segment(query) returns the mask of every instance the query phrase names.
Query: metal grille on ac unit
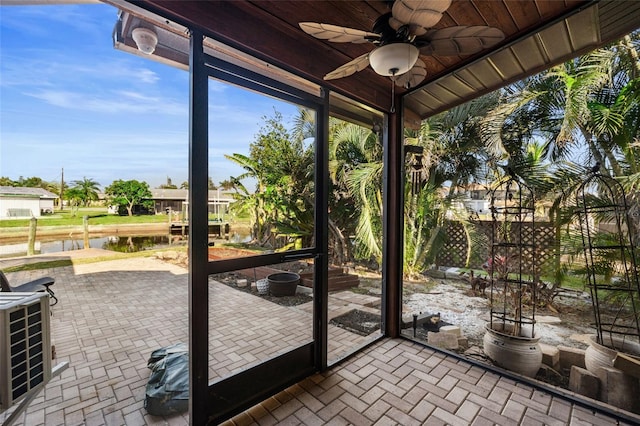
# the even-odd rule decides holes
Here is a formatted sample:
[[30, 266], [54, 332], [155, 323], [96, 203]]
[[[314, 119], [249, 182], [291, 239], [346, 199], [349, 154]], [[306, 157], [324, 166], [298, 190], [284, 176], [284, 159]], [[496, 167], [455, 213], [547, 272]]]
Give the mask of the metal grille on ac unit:
[[51, 354], [49, 296], [45, 293], [28, 293], [0, 292], [0, 409], [6, 409], [30, 391], [42, 386], [51, 378]]

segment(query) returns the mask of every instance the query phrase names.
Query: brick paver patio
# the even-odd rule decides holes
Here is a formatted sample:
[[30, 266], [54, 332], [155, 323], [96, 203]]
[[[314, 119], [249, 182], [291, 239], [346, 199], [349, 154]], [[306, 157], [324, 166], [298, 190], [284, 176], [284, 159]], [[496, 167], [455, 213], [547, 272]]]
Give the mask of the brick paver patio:
[[348, 361], [324, 373], [312, 376], [226, 422], [224, 426], [257, 424], [318, 425], [475, 425], [614, 425], [639, 424], [640, 420], [625, 422], [583, 407], [559, 397], [410, 341], [399, 339], [384, 339], [356, 355]]
[[[148, 415], [143, 407], [145, 388], [149, 375], [146, 363], [152, 350], [179, 342], [188, 342], [188, 312], [187, 273], [184, 268], [151, 258], [132, 258], [125, 260], [106, 261], [45, 270], [26, 271], [6, 274], [11, 282], [22, 282], [46, 275], [56, 277], [55, 290], [60, 302], [52, 308], [51, 326], [52, 340], [57, 356], [53, 364], [68, 361], [69, 368], [51, 381], [33, 402], [17, 424], [31, 425], [132, 424], [164, 424], [165, 420]], [[295, 307], [284, 307], [210, 280], [209, 352], [210, 356], [209, 380], [217, 380], [312, 340], [311, 303]], [[333, 359], [341, 358], [351, 347], [356, 347], [372, 339], [357, 335], [341, 328], [330, 326], [329, 332]], [[353, 308], [358, 299], [363, 304], [373, 304], [369, 297], [350, 293], [352, 297], [343, 296], [331, 304], [339, 313]], [[188, 424], [187, 416], [166, 420], [173, 424]], [[0, 415], [0, 421], [9, 414], [9, 410]]]
[[[10, 280], [17, 282], [49, 274], [56, 278], [55, 290], [61, 302], [52, 308], [52, 340], [58, 354], [53, 365], [67, 360], [70, 368], [51, 380], [15, 424], [21, 425], [188, 425], [188, 415], [177, 415], [167, 419], [148, 415], [143, 406], [145, 388], [149, 374], [146, 364], [151, 350], [188, 339], [187, 276], [183, 268], [151, 258], [133, 258], [45, 270], [28, 271], [8, 274]], [[227, 424], [352, 424], [356, 425], [389, 424], [465, 425], [470, 424], [619, 424], [616, 419], [581, 407], [566, 400], [409, 341], [385, 338], [326, 373], [315, 375], [237, 416]], [[311, 318], [308, 306], [283, 307], [211, 281], [210, 342], [211, 380], [222, 377], [311, 339]], [[376, 310], [375, 300], [345, 292], [335, 297], [330, 304], [333, 315], [354, 307]], [[368, 339], [331, 326], [330, 335], [333, 356], [338, 357], [348, 348], [363, 344]], [[2, 422], [11, 409], [0, 415]]]

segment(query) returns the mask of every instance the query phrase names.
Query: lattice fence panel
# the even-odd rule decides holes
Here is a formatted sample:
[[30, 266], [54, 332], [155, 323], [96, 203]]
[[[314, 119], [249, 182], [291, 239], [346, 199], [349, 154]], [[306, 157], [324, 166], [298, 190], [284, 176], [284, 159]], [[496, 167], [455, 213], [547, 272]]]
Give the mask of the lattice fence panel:
[[555, 258], [560, 255], [556, 251], [557, 247], [556, 234], [556, 230], [552, 223], [546, 222], [540, 224], [536, 224], [536, 233], [537, 261], [542, 275], [546, 275], [552, 272], [555, 264]]
[[466, 260], [467, 240], [464, 228], [460, 222], [448, 222], [446, 225], [446, 238], [445, 243], [437, 257], [437, 266], [451, 266], [464, 265]]
[[[461, 223], [451, 221], [446, 223], [446, 241], [441, 251], [437, 257], [437, 266], [458, 267], [465, 267], [467, 244], [467, 236]], [[552, 223], [546, 222], [537, 222], [535, 235], [537, 251], [537, 258], [536, 262], [539, 266], [542, 273], [552, 270], [555, 257], [555, 229]], [[471, 237], [473, 242], [470, 260], [468, 267], [478, 269], [488, 260], [492, 226], [492, 221], [475, 221], [472, 228]], [[525, 223], [522, 232], [524, 239], [523, 244], [531, 244], [533, 241], [528, 241], [531, 237], [530, 224]], [[523, 270], [530, 273], [532, 266], [533, 253], [524, 256]], [[516, 239], [519, 231], [516, 225], [511, 230], [512, 238]]]

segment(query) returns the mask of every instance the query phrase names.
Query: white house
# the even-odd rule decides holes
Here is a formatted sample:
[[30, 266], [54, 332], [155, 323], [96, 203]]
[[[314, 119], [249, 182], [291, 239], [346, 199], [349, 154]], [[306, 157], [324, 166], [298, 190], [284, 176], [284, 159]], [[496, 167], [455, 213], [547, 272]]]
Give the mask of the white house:
[[[489, 191], [487, 187], [473, 183], [465, 186], [456, 188], [455, 192], [458, 196], [452, 204], [452, 209], [456, 211], [465, 211], [477, 215], [481, 218], [485, 218], [490, 214], [489, 210], [490, 202]], [[449, 212], [447, 216], [450, 218], [454, 217], [453, 212]]]
[[[181, 212], [185, 217], [188, 213], [188, 190], [184, 189], [151, 189], [152, 195], [155, 205], [155, 213], [165, 213], [170, 210], [174, 212]], [[219, 218], [223, 218], [227, 213], [229, 209], [229, 205], [235, 201], [231, 192], [218, 189], [219, 190], [209, 190], [208, 205], [209, 213]]]
[[0, 186], [0, 218], [20, 218], [39, 217], [44, 213], [52, 213], [54, 210], [54, 201], [59, 196], [42, 188], [25, 187]]

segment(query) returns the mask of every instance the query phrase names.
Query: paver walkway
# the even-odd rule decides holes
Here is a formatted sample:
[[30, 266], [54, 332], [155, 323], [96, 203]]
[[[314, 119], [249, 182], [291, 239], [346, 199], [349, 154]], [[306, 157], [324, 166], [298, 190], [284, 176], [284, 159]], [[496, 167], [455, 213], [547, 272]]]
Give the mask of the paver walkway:
[[[188, 414], [164, 419], [148, 415], [143, 407], [144, 391], [149, 375], [146, 363], [151, 350], [188, 339], [187, 276], [183, 268], [151, 258], [131, 258], [45, 270], [27, 271], [8, 274], [10, 280], [17, 282], [45, 275], [54, 275], [60, 303], [53, 307], [51, 320], [52, 342], [56, 347], [57, 357], [53, 364], [69, 361], [69, 368], [53, 379], [35, 399], [16, 424], [29, 426], [48, 425], [188, 425]], [[617, 424], [614, 418], [592, 412], [556, 397], [409, 341], [384, 339], [324, 374], [317, 374], [238, 416], [227, 424], [428, 424], [592, 424], [596, 425]], [[291, 308], [282, 307], [211, 281], [210, 343], [211, 379], [229, 374], [310, 339], [311, 319], [307, 307]], [[341, 353], [340, 342], [348, 346], [360, 344], [367, 339], [331, 326], [330, 333], [335, 353]], [[375, 302], [344, 294], [336, 299], [347, 305], [370, 304]], [[9, 414], [9, 410], [0, 415], [0, 423]], [[336, 312], [342, 309], [336, 300]]]

